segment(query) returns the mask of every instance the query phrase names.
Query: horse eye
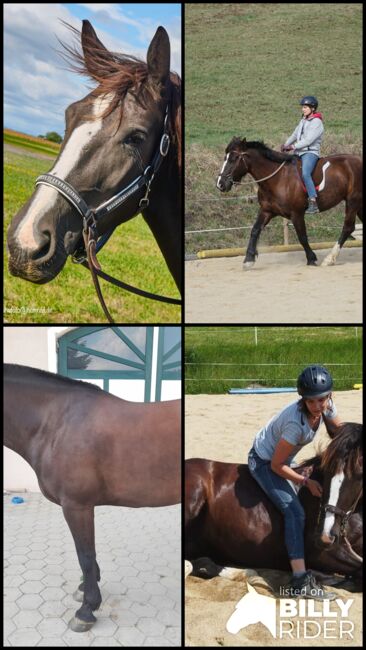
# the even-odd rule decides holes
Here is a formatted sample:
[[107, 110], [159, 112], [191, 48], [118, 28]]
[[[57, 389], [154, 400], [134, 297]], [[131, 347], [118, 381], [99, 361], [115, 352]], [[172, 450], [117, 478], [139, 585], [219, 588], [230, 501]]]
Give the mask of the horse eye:
[[131, 146], [137, 147], [138, 146], [144, 141], [145, 137], [143, 133], [141, 132], [134, 132], [129, 134], [123, 139], [122, 143], [126, 145]]

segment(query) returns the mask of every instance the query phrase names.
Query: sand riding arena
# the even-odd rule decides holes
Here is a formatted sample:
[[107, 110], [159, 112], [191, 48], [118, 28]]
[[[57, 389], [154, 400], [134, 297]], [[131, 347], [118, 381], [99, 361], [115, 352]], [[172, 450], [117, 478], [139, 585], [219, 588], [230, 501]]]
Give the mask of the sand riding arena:
[[335, 265], [323, 267], [319, 265], [330, 251], [325, 249], [316, 251], [319, 266], [307, 266], [304, 251], [273, 253], [260, 253], [254, 267], [247, 271], [243, 271], [243, 256], [206, 259], [197, 259], [185, 262], [185, 318], [187, 323], [284, 323], [330, 323], [334, 322], [355, 323], [362, 321], [362, 248], [342, 249]]

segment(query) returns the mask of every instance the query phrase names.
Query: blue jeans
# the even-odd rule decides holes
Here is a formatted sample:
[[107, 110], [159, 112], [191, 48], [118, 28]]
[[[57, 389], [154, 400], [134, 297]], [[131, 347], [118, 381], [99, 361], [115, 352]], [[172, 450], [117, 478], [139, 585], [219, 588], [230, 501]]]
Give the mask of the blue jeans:
[[311, 175], [315, 167], [319, 157], [315, 154], [310, 152], [304, 154], [301, 156], [302, 166], [302, 175], [303, 179], [309, 198], [316, 198], [317, 195], [314, 183]]
[[281, 477], [272, 470], [270, 466], [270, 461], [266, 461], [260, 458], [253, 448], [249, 451], [248, 460], [248, 466], [251, 474], [275, 506], [280, 510], [284, 517], [285, 531], [285, 542], [289, 559], [299, 559], [304, 558], [304, 537], [305, 513], [296, 493], [287, 480]]

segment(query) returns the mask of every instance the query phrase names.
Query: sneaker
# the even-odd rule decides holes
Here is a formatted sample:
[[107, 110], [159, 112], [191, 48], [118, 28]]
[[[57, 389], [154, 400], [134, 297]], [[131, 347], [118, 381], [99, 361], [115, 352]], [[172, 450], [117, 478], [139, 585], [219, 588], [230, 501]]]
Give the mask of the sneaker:
[[312, 214], [319, 213], [319, 209], [317, 205], [317, 201], [316, 198], [309, 198], [308, 205], [307, 209], [305, 210], [305, 214]]
[[317, 583], [315, 578], [311, 571], [307, 571], [303, 576], [297, 577], [293, 576], [287, 586], [281, 589], [281, 595], [283, 593], [285, 598], [307, 598], [320, 601], [327, 600], [334, 600], [337, 595], [333, 592], [326, 592], [321, 585]]

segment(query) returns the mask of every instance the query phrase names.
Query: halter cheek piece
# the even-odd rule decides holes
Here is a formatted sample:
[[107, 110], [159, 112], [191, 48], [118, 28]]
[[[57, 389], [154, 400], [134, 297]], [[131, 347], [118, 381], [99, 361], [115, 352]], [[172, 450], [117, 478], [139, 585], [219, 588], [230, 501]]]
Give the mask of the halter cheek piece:
[[361, 497], [363, 492], [363, 488], [362, 486], [359, 493], [355, 499], [350, 509], [351, 510], [346, 511], [336, 506], [332, 505], [328, 503], [320, 506], [317, 523], [317, 526], [319, 526], [321, 517], [326, 515], [328, 511], [333, 515], [341, 517], [340, 530], [340, 537], [344, 539], [349, 549], [355, 555], [357, 555], [353, 550], [351, 545], [347, 537], [347, 533], [346, 529], [350, 516], [354, 513], [359, 500]]
[[144, 196], [140, 199], [137, 210], [133, 216], [140, 210], [147, 208], [149, 204], [149, 195], [152, 183], [164, 159], [168, 154], [170, 143], [170, 137], [168, 131], [168, 119], [169, 113], [167, 106], [164, 122], [163, 132], [157, 149], [151, 163], [144, 168], [140, 156], [138, 161], [142, 172], [129, 185], [94, 209], [89, 206], [75, 189], [67, 182], [50, 173], [40, 175], [36, 180], [35, 185], [46, 185], [53, 188], [67, 199], [80, 214], [83, 220], [83, 231], [84, 247], [79, 248], [73, 255], [73, 261], [82, 264], [90, 270], [98, 297], [105, 314], [109, 322], [114, 322], [105, 304], [99, 284], [97, 275], [117, 286], [144, 297], [173, 304], [181, 304], [181, 300], [150, 293], [131, 286], [104, 273], [101, 268], [96, 256], [109, 239], [114, 231], [115, 227], [100, 237], [98, 233], [98, 221], [103, 217], [118, 208], [132, 196], [144, 188], [146, 188]]

